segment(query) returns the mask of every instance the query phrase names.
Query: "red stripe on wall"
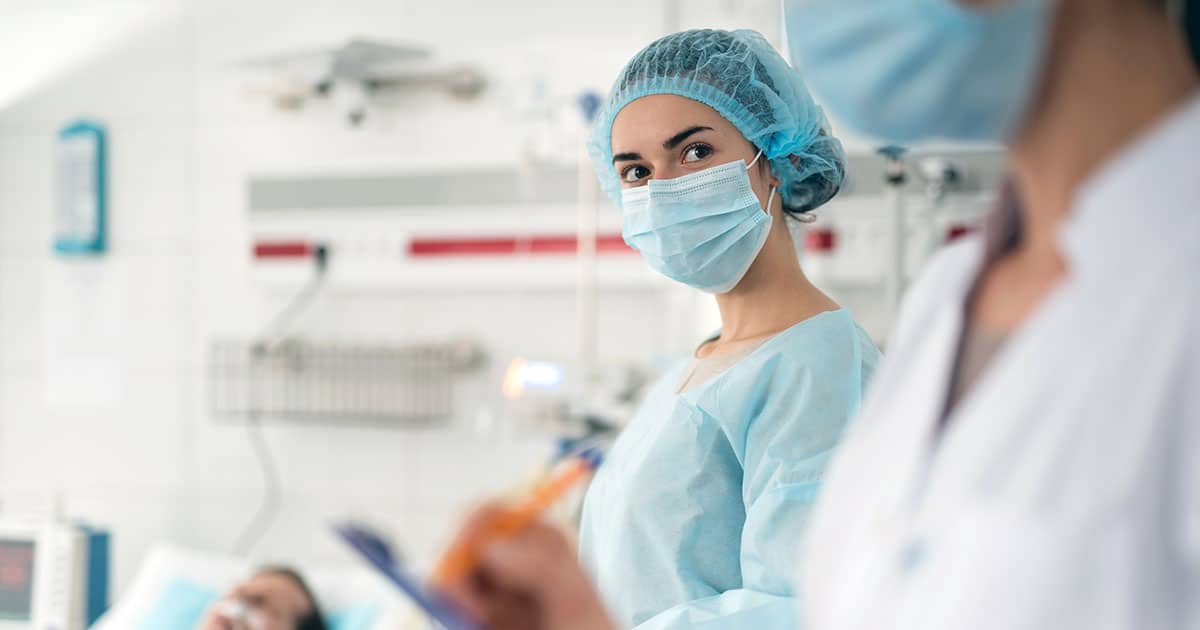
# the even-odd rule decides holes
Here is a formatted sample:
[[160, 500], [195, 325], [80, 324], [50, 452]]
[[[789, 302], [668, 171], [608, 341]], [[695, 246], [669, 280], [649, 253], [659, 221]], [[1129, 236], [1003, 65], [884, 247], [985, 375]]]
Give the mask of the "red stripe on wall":
[[808, 230], [805, 240], [805, 249], [809, 251], [826, 252], [834, 250], [837, 245], [837, 241], [836, 232], [829, 228], [817, 228]]
[[[575, 236], [534, 236], [529, 237], [451, 238], [424, 238], [412, 240], [409, 245], [409, 255], [416, 257], [496, 256], [545, 255], [572, 255], [576, 253], [578, 244]], [[596, 249], [598, 253], [633, 253], [620, 235], [603, 235], [596, 238]]]
[[262, 242], [254, 244], [254, 256], [257, 259], [272, 258], [304, 258], [311, 257], [314, 252], [314, 248], [310, 243], [298, 242]]

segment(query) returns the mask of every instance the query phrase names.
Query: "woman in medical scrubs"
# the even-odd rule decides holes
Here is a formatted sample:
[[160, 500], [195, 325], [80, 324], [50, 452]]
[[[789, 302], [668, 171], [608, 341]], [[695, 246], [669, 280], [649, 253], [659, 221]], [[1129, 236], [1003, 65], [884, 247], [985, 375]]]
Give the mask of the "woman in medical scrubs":
[[600, 182], [623, 212], [625, 239], [652, 268], [677, 281], [715, 295], [722, 319], [722, 331], [698, 347], [693, 358], [662, 376], [610, 452], [586, 497], [580, 540], [581, 556], [620, 624], [642, 628], [687, 628], [701, 622], [741, 628], [758, 624], [791, 625], [796, 607], [791, 582], [798, 538], [802, 535], [828, 457], [857, 408], [879, 354], [868, 337], [842, 309], [809, 282], [801, 269], [788, 227], [797, 218], [803, 221], [838, 191], [844, 172], [842, 149], [796, 74], [759, 34], [749, 31], [694, 30], [671, 35], [649, 45], [625, 66], [597, 119], [590, 148]]
[[656, 383], [595, 477], [585, 502], [580, 541], [581, 556], [620, 626], [645, 628], [793, 626], [797, 607], [791, 584], [798, 548], [827, 459], [858, 406], [878, 357], [876, 348], [847, 312], [811, 284], [802, 272], [788, 224], [803, 219], [837, 192], [844, 175], [842, 146], [829, 134], [826, 120], [788, 64], [758, 33], [747, 31], [696, 30], [671, 35], [651, 44], [627, 64], [598, 116], [590, 148], [600, 182], [623, 212], [625, 239], [658, 273], [715, 296], [723, 328]]
[[[831, 466], [807, 542], [801, 583], [805, 627], [820, 630], [1194, 629], [1200, 627], [1200, 300], [1196, 274], [1200, 266], [1200, 81], [1180, 25], [1190, 24], [1194, 52], [1200, 7], [1190, 0], [786, 0], [791, 53], [818, 95], [841, 120], [893, 142], [933, 138], [1006, 141], [1010, 150], [1012, 178], [982, 234], [942, 253], [910, 292], [870, 398]], [[541, 524], [491, 548], [482, 571], [495, 591], [458, 590], [461, 601], [496, 610], [517, 597], [526, 628], [613, 628], [554, 530]]]

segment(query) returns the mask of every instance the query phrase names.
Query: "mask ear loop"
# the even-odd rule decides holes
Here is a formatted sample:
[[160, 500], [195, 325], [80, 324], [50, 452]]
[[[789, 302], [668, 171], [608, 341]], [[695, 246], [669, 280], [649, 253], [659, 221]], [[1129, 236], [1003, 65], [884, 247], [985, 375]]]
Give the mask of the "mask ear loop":
[[[818, 218], [814, 211], [807, 211], [809, 212], [795, 213], [791, 215], [801, 222], [807, 224], [815, 222]], [[778, 189], [777, 185], [772, 187], [764, 212], [769, 215], [771, 206], [775, 195]], [[747, 166], [747, 172], [756, 163], [763, 154], [763, 150], [760, 149], [753, 160]]]
[[[777, 190], [777, 186], [772, 186], [766, 206], [764, 208], [764, 212], [769, 216], [774, 197]], [[760, 149], [752, 161], [747, 165], [746, 170], [749, 171], [763, 154], [763, 150]]]

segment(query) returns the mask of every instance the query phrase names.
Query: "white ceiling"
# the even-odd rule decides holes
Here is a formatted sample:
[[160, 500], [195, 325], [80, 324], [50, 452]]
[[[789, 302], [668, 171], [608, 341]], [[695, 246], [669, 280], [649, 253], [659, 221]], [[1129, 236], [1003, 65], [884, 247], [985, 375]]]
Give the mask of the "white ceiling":
[[0, 0], [0, 42], [4, 43], [0, 63], [0, 111], [24, 94], [47, 82], [129, 32], [177, 8], [179, 3], [174, 0]]

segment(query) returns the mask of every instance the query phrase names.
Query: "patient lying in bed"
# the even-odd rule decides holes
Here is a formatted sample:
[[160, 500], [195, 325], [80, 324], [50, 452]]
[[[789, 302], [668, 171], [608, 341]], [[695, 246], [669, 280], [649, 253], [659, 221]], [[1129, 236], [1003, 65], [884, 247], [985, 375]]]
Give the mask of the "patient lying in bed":
[[315, 598], [305, 581], [297, 571], [284, 567], [270, 567], [261, 569], [229, 590], [225, 595], [209, 608], [196, 630], [327, 630], [323, 615]]
[[[122, 588], [112, 607], [90, 630], [256, 630], [293, 629], [362, 630], [393, 630], [415, 626], [408, 624], [415, 614], [410, 602], [371, 568], [342, 564], [301, 564], [290, 572], [274, 569], [259, 569], [247, 559], [169, 545], [154, 545], [146, 554], [133, 580]], [[279, 609], [282, 623], [273, 621], [265, 608]], [[315, 601], [319, 601], [325, 622], [317, 621]], [[249, 615], [256, 607], [264, 610]]]

